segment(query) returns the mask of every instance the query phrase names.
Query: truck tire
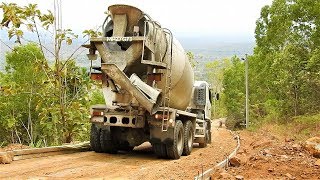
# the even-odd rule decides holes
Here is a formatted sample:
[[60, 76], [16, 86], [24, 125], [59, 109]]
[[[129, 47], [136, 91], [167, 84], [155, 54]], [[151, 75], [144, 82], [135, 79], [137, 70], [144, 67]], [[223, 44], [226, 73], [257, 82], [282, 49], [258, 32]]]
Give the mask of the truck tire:
[[207, 147], [208, 140], [209, 136], [209, 133], [211, 133], [211, 131], [209, 131], [208, 123], [206, 123], [206, 130], [205, 131], [203, 143], [199, 143], [199, 147], [202, 148]]
[[127, 142], [129, 141], [121, 141], [123, 142], [119, 143], [118, 148], [119, 150], [128, 151], [132, 151], [134, 147], [130, 146], [131, 145]]
[[207, 130], [208, 134], [207, 143], [210, 144], [211, 144], [212, 140], [211, 127], [211, 121], [210, 119], [207, 123], [208, 131]]
[[102, 151], [106, 153], [116, 154], [117, 152], [117, 146], [112, 139], [110, 127], [107, 129], [102, 129], [100, 135], [100, 142]]
[[193, 123], [191, 121], [187, 121], [184, 126], [184, 146], [182, 155], [190, 155], [193, 147], [194, 137], [194, 132]]
[[101, 129], [96, 126], [98, 125], [94, 124], [91, 124], [90, 141], [91, 149], [96, 152], [99, 153], [103, 152], [102, 151], [101, 145], [100, 142], [100, 135]]
[[173, 140], [172, 144], [168, 144], [166, 145], [167, 153], [168, 158], [173, 159], [179, 159], [182, 154], [183, 150], [184, 140], [184, 134], [183, 123], [179, 120], [177, 120], [175, 124], [174, 131]]
[[158, 158], [167, 158], [166, 145], [162, 143], [157, 143], [152, 145], [153, 147], [153, 149], [155, 153]]
[[204, 139], [204, 143], [199, 143], [199, 147], [202, 148], [203, 148], [207, 146], [207, 135], [205, 135]]

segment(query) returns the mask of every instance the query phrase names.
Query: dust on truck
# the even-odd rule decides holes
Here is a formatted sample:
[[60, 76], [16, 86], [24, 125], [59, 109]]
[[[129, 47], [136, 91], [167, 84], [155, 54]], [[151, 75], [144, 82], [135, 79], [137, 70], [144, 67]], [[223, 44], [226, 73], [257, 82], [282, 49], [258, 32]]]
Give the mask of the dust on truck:
[[119, 150], [130, 150], [146, 141], [151, 143], [157, 156], [162, 158], [179, 159], [181, 155], [190, 155], [194, 143], [199, 143], [199, 147], [204, 147], [211, 142], [211, 123], [210, 119], [211, 113], [211, 95], [208, 82], [200, 81], [194, 82], [194, 72], [184, 50], [180, 44], [173, 36], [170, 30], [163, 28], [149, 16], [136, 7], [125, 5], [113, 5], [108, 8], [108, 14], [103, 24], [103, 37], [90, 38], [90, 44], [85, 46], [90, 49], [88, 56], [90, 60], [95, 60], [98, 52], [101, 58], [101, 66], [92, 68], [96, 71], [91, 74], [91, 78], [102, 82], [102, 89], [106, 104], [91, 106], [91, 136], [90, 141], [92, 149], [97, 152], [115, 153]]

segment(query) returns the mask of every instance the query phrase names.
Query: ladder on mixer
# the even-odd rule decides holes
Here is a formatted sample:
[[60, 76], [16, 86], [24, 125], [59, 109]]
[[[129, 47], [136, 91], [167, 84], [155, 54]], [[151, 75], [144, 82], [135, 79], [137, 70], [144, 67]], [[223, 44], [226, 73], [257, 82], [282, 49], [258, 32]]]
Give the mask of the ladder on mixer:
[[[165, 96], [162, 103], [163, 107], [162, 122], [162, 131], [167, 131], [168, 129], [168, 124], [170, 117], [170, 98], [171, 90], [172, 60], [173, 48], [172, 50], [173, 42], [173, 37], [172, 33], [169, 29], [163, 28], [156, 28], [156, 22], [154, 21], [145, 21], [144, 28], [144, 34], [143, 47], [142, 52], [141, 63], [151, 65], [155, 68], [160, 69], [166, 69], [165, 84], [164, 92]], [[167, 48], [164, 56], [167, 58], [166, 62], [155, 61], [156, 58], [155, 55], [158, 48], [159, 43], [161, 46], [161, 42], [157, 42], [156, 39], [156, 35], [158, 32], [158, 30], [164, 32], [166, 36], [166, 40], [169, 46], [169, 48]], [[146, 36], [147, 22], [148, 22], [152, 23], [154, 27], [153, 32], [154, 36], [153, 39], [149, 40]], [[144, 57], [145, 47], [149, 47], [148, 48], [151, 52], [151, 59], [149, 60], [145, 60]], [[159, 53], [161, 53], [161, 50], [160, 51]], [[162, 58], [161, 54], [160, 55]]]
[[[141, 63], [144, 64], [152, 66], [157, 69], [166, 69], [167, 67], [167, 63], [163, 62], [160, 60], [156, 61], [156, 54], [158, 50], [161, 46], [161, 41], [162, 39], [160, 37], [160, 42], [157, 42], [157, 36], [158, 32], [164, 32], [163, 30], [165, 29], [156, 27], [157, 23], [155, 21], [147, 20], [144, 25], [143, 45], [142, 52]], [[146, 37], [146, 34], [147, 24], [149, 21], [153, 26], [153, 37], [151, 38]], [[146, 46], [150, 51], [151, 53], [151, 57], [147, 57], [151, 59], [144, 59]], [[159, 52], [161, 58], [161, 49]]]
[[165, 91], [164, 89], [165, 96], [163, 100], [163, 108], [162, 125], [162, 131], [167, 131], [168, 129], [168, 124], [170, 117], [170, 102], [171, 86], [172, 66], [172, 62], [173, 56], [172, 58], [173, 53], [172, 51], [173, 41], [173, 37], [171, 31], [167, 29], [164, 29], [166, 34], [169, 35], [168, 44], [170, 43], [170, 48], [171, 49], [167, 48], [167, 53], [170, 49], [170, 52], [168, 56], [167, 57], [167, 64], [165, 82]]

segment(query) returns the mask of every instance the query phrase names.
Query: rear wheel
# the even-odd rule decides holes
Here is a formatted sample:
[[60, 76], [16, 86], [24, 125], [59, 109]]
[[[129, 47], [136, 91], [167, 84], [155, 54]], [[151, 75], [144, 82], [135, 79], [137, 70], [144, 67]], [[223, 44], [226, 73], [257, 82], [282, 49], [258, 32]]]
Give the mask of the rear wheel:
[[168, 158], [173, 159], [179, 159], [182, 154], [183, 150], [184, 142], [184, 134], [183, 123], [179, 120], [177, 120], [175, 124], [174, 130], [174, 134], [173, 141], [172, 143], [166, 145], [167, 152]]
[[155, 153], [157, 156], [157, 157], [162, 158], [167, 158], [166, 145], [162, 143], [157, 143], [152, 145], [153, 147], [153, 149]]
[[100, 135], [100, 142], [102, 151], [108, 153], [114, 154], [117, 153], [117, 146], [114, 142], [112, 138], [112, 136], [111, 131], [109, 126], [107, 129], [102, 129]]
[[101, 149], [100, 139], [100, 135], [101, 129], [95, 124], [91, 124], [90, 141], [91, 149], [96, 152], [101, 153], [99, 152], [103, 152], [102, 147]]
[[134, 147], [130, 146], [131, 145], [127, 142], [129, 141], [123, 141], [118, 145], [118, 149], [120, 150], [127, 151], [132, 151]]
[[186, 155], [192, 154], [191, 153], [193, 147], [194, 137], [194, 130], [193, 125], [191, 121], [187, 121], [185, 124], [184, 129], [184, 144], [183, 153], [181, 154]]

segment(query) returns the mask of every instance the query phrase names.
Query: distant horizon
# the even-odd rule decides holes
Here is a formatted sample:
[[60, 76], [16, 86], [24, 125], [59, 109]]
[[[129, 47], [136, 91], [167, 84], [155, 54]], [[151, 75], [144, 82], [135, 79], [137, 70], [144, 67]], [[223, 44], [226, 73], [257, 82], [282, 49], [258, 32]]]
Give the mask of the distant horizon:
[[[206, 38], [198, 36], [199, 37], [176, 37], [182, 45], [186, 52], [191, 51], [195, 56], [195, 60], [197, 60], [199, 64], [195, 72], [199, 77], [203, 74], [202, 70], [207, 62], [215, 60], [221, 60], [225, 58], [230, 58], [235, 55], [240, 58], [245, 56], [245, 54], [252, 54], [255, 46], [255, 42], [247, 42], [235, 41], [231, 42], [232, 38], [228, 41], [224, 40], [223, 42], [219, 42], [218, 39], [213, 39], [206, 37]], [[86, 54], [87, 50], [82, 49], [76, 54], [79, 54], [75, 57], [77, 65], [84, 67], [88, 66]], [[61, 53], [67, 58], [83, 41], [79, 40], [74, 42], [74, 44], [70, 46], [64, 44], [64, 46]], [[0, 43], [0, 71], [4, 72], [5, 62], [5, 52], [11, 51], [4, 44]], [[8, 43], [11, 47], [14, 43], [12, 39], [10, 42], [6, 41], [4, 42]], [[51, 61], [52, 57], [51, 58], [49, 53], [48, 60]], [[52, 43], [47, 41], [47, 47]], [[48, 49], [52, 49], [52, 47]]]
[[[233, 35], [227, 34], [222, 34], [194, 33], [173, 33], [174, 37], [179, 40], [182, 39], [201, 41], [209, 41], [215, 43], [255, 43], [255, 38], [249, 34], [231, 34]], [[0, 29], [0, 37], [4, 42], [13, 41], [8, 38], [6, 29]], [[77, 35], [79, 35], [78, 40], [82, 40], [86, 39], [82, 37], [82, 30], [73, 30], [73, 32]], [[26, 31], [24, 35], [25, 37], [30, 38], [36, 40], [36, 35]], [[41, 34], [43, 40], [49, 39], [53, 39], [50, 37], [46, 38], [47, 36], [48, 35]]]

